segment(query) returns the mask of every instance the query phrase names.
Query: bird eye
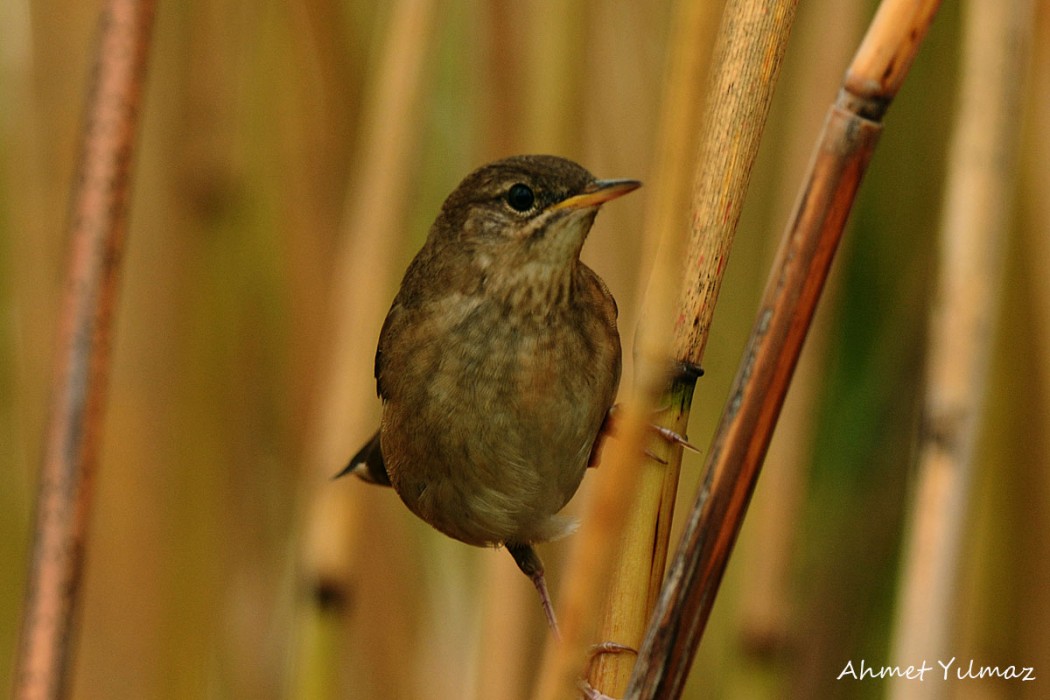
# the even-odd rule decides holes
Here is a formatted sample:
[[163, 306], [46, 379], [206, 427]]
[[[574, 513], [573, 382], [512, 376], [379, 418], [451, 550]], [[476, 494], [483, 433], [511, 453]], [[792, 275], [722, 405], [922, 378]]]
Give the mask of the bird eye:
[[533, 190], [527, 185], [520, 183], [516, 183], [510, 187], [507, 193], [506, 199], [509, 205], [518, 212], [525, 212], [531, 209], [535, 202], [535, 196]]

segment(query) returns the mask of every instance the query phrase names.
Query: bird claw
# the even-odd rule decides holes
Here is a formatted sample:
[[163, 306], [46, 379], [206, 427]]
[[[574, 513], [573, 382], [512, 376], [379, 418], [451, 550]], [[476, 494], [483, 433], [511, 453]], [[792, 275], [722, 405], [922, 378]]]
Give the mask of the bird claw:
[[[674, 445], [680, 445], [684, 448], [700, 454], [700, 449], [690, 443], [686, 437], [669, 428], [650, 422], [647, 427], [666, 441]], [[603, 424], [601, 432], [609, 434], [615, 434], [616, 430], [617, 415], [620, 410], [620, 404], [614, 404], [609, 410], [606, 418]], [[662, 464], [667, 462], [646, 449], [646, 454]]]
[[645, 456], [650, 459], [662, 465], [666, 466], [668, 463], [668, 461], [651, 450], [647, 448], [644, 451]]
[[618, 700], [603, 693], [594, 688], [585, 680], [579, 682], [579, 689], [581, 693], [586, 700]]
[[581, 692], [587, 700], [616, 700], [593, 687], [586, 679], [590, 674], [596, 658], [603, 654], [613, 654], [628, 653], [637, 654], [637, 649], [615, 642], [608, 641], [592, 645], [588, 651], [588, 657], [585, 665], [584, 678], [579, 681], [578, 685]]
[[700, 453], [700, 450], [689, 442], [686, 437], [666, 427], [651, 423], [648, 427], [655, 432], [669, 443], [680, 445], [684, 448], [696, 453]]

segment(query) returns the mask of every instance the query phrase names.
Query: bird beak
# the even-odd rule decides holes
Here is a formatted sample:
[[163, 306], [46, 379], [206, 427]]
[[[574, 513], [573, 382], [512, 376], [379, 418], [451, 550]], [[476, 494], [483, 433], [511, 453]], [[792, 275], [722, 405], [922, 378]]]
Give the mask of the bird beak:
[[640, 187], [642, 183], [636, 180], [620, 179], [616, 180], [596, 180], [587, 185], [582, 193], [568, 198], [552, 206], [550, 210], [569, 210], [596, 207], [606, 202], [626, 194]]

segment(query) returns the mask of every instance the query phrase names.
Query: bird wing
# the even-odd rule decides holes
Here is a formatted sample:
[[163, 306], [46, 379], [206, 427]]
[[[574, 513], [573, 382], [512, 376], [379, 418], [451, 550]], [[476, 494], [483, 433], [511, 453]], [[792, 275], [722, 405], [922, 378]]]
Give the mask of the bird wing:
[[383, 376], [384, 364], [383, 349], [387, 338], [393, 325], [395, 324], [402, 311], [401, 305], [395, 301], [388, 314], [381, 329], [374, 362], [374, 376], [376, 380], [376, 386], [377, 394], [381, 399], [386, 400], [387, 394], [384, 388]]

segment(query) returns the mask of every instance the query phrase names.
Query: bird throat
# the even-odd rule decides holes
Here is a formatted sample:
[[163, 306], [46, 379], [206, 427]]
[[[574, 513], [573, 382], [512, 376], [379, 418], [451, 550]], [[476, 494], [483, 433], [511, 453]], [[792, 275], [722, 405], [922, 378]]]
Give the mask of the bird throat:
[[578, 259], [558, 264], [534, 260], [515, 265], [510, 265], [498, 270], [490, 270], [485, 276], [485, 293], [495, 296], [505, 308], [512, 309], [515, 315], [526, 315], [538, 318], [548, 317], [561, 309], [567, 308], [572, 303], [578, 264]]

